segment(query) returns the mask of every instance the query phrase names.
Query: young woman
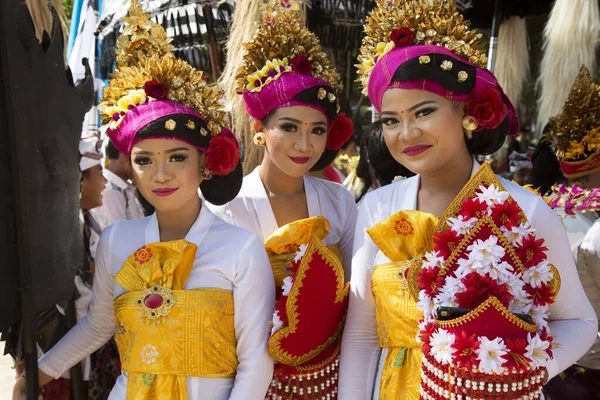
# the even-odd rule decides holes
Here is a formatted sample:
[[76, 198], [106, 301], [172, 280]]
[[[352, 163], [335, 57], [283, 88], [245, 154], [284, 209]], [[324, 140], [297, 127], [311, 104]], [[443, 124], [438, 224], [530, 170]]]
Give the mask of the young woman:
[[[103, 120], [110, 124], [109, 135], [118, 150], [130, 156], [135, 181], [141, 193], [156, 209], [156, 213], [148, 218], [118, 222], [103, 232], [97, 251], [92, 303], [88, 313], [39, 363], [41, 385], [58, 376], [115, 335], [123, 371], [111, 393], [110, 399], [199, 398], [222, 400], [235, 398], [262, 399], [270, 382], [273, 365], [266, 347], [274, 300], [273, 279], [262, 243], [255, 234], [226, 223], [204, 207], [198, 195], [198, 186], [207, 201], [221, 204], [233, 199], [239, 190], [242, 178], [238, 145], [232, 133], [225, 127], [218, 92], [203, 83], [202, 74], [174, 56], [163, 28], [149, 20], [137, 2], [133, 1], [125, 30], [119, 42], [117, 70], [104, 94]], [[17, 398], [24, 398], [24, 379], [16, 385]]]
[[[348, 288], [345, 284], [349, 276], [356, 208], [352, 196], [343, 186], [306, 175], [310, 170], [320, 170], [332, 162], [341, 146], [352, 135], [352, 122], [339, 112], [337, 94], [339, 79], [322, 50], [317, 38], [301, 24], [296, 3], [277, 0], [267, 9], [254, 41], [246, 44], [247, 52], [238, 76], [247, 111], [255, 120], [255, 144], [266, 148], [262, 164], [244, 178], [240, 194], [231, 203], [212, 209], [229, 222], [256, 232], [265, 243], [278, 290], [278, 302], [269, 350], [276, 362], [275, 373], [267, 398], [336, 398], [337, 367], [341, 335], [346, 309]], [[285, 36], [285, 43], [273, 39]]]
[[[393, 159], [418, 175], [366, 194], [359, 212], [355, 239], [349, 311], [343, 339], [340, 376], [340, 399], [362, 399], [539, 398], [543, 382], [561, 372], [581, 356], [592, 343], [598, 329], [595, 314], [582, 289], [561, 223], [541, 198], [515, 184], [495, 176], [487, 165], [479, 166], [472, 156], [492, 153], [502, 145], [506, 134], [519, 132], [515, 110], [486, 66], [485, 48], [478, 42], [478, 36], [449, 3], [380, 0], [365, 24], [366, 35], [359, 59], [361, 80], [375, 108], [380, 112], [385, 142]], [[550, 333], [560, 345], [552, 347]]]

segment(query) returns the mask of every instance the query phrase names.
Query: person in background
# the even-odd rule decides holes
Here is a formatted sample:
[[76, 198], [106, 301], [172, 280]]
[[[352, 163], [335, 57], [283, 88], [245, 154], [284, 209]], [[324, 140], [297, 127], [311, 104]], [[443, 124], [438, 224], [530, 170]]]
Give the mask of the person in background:
[[509, 171], [512, 175], [512, 180], [522, 186], [531, 184], [531, 175], [532, 165], [531, 158], [525, 153], [521, 153], [513, 150], [509, 157]]
[[132, 167], [126, 155], [119, 152], [111, 141], [108, 141], [105, 152], [109, 162], [103, 173], [108, 182], [103, 193], [103, 204], [91, 213], [97, 217], [103, 229], [119, 220], [130, 219], [136, 219], [144, 217], [144, 210], [136, 194], [136, 190], [133, 185], [129, 183], [132, 179]]

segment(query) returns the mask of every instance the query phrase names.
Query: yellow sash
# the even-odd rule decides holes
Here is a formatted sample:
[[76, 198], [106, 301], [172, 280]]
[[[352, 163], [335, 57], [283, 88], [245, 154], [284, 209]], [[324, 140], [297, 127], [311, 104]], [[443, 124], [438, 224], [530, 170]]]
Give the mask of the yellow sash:
[[411, 294], [404, 274], [414, 258], [421, 257], [432, 248], [432, 241], [438, 219], [433, 215], [417, 211], [400, 211], [366, 231], [378, 247], [392, 262], [375, 266], [372, 276], [371, 284], [376, 306], [376, 320], [380, 346], [388, 350], [381, 377], [379, 400], [419, 400], [422, 351], [416, 339], [418, 331], [418, 324], [423, 314], [416, 308], [416, 304]]
[[213, 288], [183, 290], [193, 264], [197, 246], [184, 240], [167, 242], [150, 244], [141, 248], [129, 257], [115, 277], [115, 281], [128, 291], [115, 299], [114, 304], [117, 327], [116, 340], [122, 363], [122, 369], [128, 373], [127, 399], [173, 399], [184, 400], [188, 398], [186, 376], [213, 378], [230, 378], [235, 376], [237, 367], [233, 296], [231, 291]]

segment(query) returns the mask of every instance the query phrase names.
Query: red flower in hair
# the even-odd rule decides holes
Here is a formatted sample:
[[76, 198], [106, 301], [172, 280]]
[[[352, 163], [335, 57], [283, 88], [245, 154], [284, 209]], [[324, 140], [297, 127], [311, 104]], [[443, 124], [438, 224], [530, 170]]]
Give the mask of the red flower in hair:
[[390, 40], [394, 42], [397, 47], [411, 45], [414, 43], [414, 38], [413, 34], [409, 28], [404, 27], [397, 29], [393, 30], [390, 34]]
[[540, 333], [540, 339], [544, 341], [548, 341], [550, 344], [546, 350], [547, 353], [550, 358], [553, 358], [552, 346], [553, 338], [551, 335], [550, 337], [547, 327], [544, 327]]
[[515, 248], [517, 254], [523, 263], [525, 267], [529, 268], [535, 266], [541, 262], [546, 260], [547, 256], [545, 252], [549, 249], [544, 246], [544, 239], [538, 239], [536, 240], [535, 236], [530, 234], [525, 238], [523, 238], [521, 245]]
[[459, 307], [472, 309], [475, 308], [492, 296], [496, 297], [506, 308], [509, 304], [514, 296], [510, 293], [506, 284], [499, 285], [497, 280], [493, 279], [487, 274], [481, 275], [476, 272], [471, 272], [460, 281], [466, 286], [466, 291], [459, 293], [457, 293], [455, 299]]
[[520, 209], [515, 201], [511, 199], [507, 199], [503, 204], [496, 204], [492, 206], [492, 217], [496, 225], [500, 227], [501, 226], [508, 228], [515, 226], [518, 226], [521, 219]]
[[430, 268], [424, 268], [419, 272], [418, 277], [418, 284], [420, 290], [425, 290], [425, 292], [429, 297], [433, 297], [437, 294], [439, 290], [443, 285], [443, 277], [439, 275], [439, 267], [434, 267]]
[[458, 215], [463, 216], [465, 220], [467, 220], [474, 217], [478, 219], [485, 215], [486, 215], [487, 205], [486, 203], [481, 201], [477, 198], [467, 198], [462, 202], [461, 210]]
[[331, 124], [329, 128], [326, 148], [333, 150], [339, 150], [343, 144], [345, 144], [349, 140], [352, 135], [353, 131], [353, 122], [351, 118], [346, 117], [345, 113], [339, 113]]
[[476, 335], [467, 336], [466, 332], [462, 331], [460, 335], [456, 335], [453, 345], [451, 346], [454, 350], [453, 355], [456, 362], [462, 367], [469, 371], [471, 370], [473, 365], [478, 365], [476, 350], [479, 348], [480, 343], [477, 339]]
[[168, 92], [167, 88], [163, 83], [156, 81], [149, 81], [144, 84], [144, 90], [147, 96], [156, 99], [162, 99], [166, 97]]
[[525, 290], [531, 297], [535, 306], [544, 306], [552, 303], [552, 297], [554, 293], [553, 289], [548, 285], [543, 284], [538, 287], [534, 287], [528, 284], [525, 284], [524, 287]]
[[211, 138], [209, 144], [209, 148], [206, 154], [206, 158], [205, 162], [207, 167], [211, 170], [214, 175], [227, 175], [235, 170], [240, 160], [240, 152], [236, 140], [230, 137], [226, 134], [221, 134]]
[[309, 59], [304, 53], [295, 57], [291, 59], [292, 69], [296, 72], [306, 75], [311, 74], [313, 67], [312, 63]]
[[428, 353], [431, 351], [430, 340], [431, 336], [437, 331], [437, 327], [435, 323], [430, 322], [425, 325], [423, 329], [419, 332], [419, 339], [421, 340], [422, 344], [422, 350], [424, 353]]
[[445, 258], [448, 258], [454, 250], [458, 245], [460, 240], [458, 235], [455, 231], [451, 229], [447, 229], [444, 233], [435, 232], [433, 239], [434, 245], [434, 250], [438, 252], [438, 256]]
[[499, 126], [508, 114], [508, 110], [502, 99], [500, 92], [494, 88], [485, 88], [480, 99], [472, 98], [467, 103], [467, 110], [466, 114], [477, 118], [479, 125], [477, 129], [474, 130], [477, 132], [486, 129], [493, 129]]
[[503, 357], [506, 361], [504, 366], [510, 370], [515, 369], [520, 372], [525, 370], [528, 368], [531, 361], [525, 356], [526, 352], [527, 342], [524, 338], [518, 338], [513, 341], [505, 337], [504, 341], [506, 345], [507, 349], [507, 353]]

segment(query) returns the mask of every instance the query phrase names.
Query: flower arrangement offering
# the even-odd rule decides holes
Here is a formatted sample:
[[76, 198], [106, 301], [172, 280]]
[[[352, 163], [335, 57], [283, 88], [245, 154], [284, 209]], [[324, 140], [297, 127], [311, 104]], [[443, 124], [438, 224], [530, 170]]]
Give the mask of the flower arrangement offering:
[[563, 184], [552, 186], [552, 192], [547, 199], [547, 201], [550, 207], [556, 210], [563, 210], [564, 212], [563, 218], [567, 216], [574, 217], [576, 212], [586, 213], [587, 212], [595, 212], [600, 211], [600, 188], [590, 189], [582, 189], [576, 185], [570, 186]]
[[[519, 206], [488, 168], [474, 177], [445, 213], [433, 238], [433, 250], [411, 268], [413, 291], [418, 297], [418, 307], [423, 313], [418, 340], [422, 343], [424, 356], [422, 374], [421, 396], [425, 399], [525, 399], [540, 398], [544, 377], [544, 368], [552, 358], [552, 342], [547, 321], [549, 307], [553, 302], [560, 284], [558, 272], [554, 266], [548, 263], [544, 240], [538, 237]], [[445, 319], [439, 310], [462, 310], [464, 314], [453, 319]]]

